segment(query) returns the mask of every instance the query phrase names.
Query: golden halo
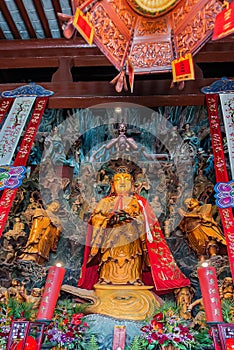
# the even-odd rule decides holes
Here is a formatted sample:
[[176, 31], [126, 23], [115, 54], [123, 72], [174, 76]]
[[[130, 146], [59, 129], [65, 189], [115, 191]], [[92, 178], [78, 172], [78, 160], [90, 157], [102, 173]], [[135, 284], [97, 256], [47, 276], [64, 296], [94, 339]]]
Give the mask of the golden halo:
[[156, 17], [164, 14], [172, 9], [180, 0], [127, 0], [127, 1], [132, 8], [137, 12], [143, 15], [147, 16]]

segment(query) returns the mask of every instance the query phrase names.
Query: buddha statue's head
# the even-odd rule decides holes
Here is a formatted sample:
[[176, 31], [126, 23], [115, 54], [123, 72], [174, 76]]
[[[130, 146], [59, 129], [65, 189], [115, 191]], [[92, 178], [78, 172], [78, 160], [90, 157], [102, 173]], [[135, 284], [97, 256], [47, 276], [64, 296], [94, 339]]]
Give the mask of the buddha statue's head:
[[130, 174], [126, 172], [117, 172], [113, 177], [113, 184], [114, 190], [116, 194], [127, 194], [131, 192], [132, 186], [133, 183], [131, 174]]

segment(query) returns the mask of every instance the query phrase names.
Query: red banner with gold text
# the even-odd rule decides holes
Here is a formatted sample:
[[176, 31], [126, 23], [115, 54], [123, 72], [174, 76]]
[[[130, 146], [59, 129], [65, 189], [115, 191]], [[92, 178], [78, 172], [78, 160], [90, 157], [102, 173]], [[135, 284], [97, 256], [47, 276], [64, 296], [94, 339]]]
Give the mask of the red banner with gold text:
[[10, 107], [13, 101], [13, 99], [11, 98], [5, 98], [0, 101], [0, 125], [4, 119], [4, 118]]
[[[219, 119], [218, 114], [218, 106], [219, 96], [216, 94], [206, 94], [206, 100], [207, 104], [209, 121], [210, 125], [210, 130], [212, 142], [212, 147], [214, 155], [214, 159], [216, 178], [216, 182], [228, 182], [228, 176], [223, 146]], [[232, 276], [234, 279], [234, 221], [233, 217], [232, 208], [224, 208], [226, 209], [219, 208], [221, 218], [224, 232], [227, 243], [228, 254]]]
[[234, 2], [227, 4], [227, 8], [225, 9], [216, 16], [213, 33], [212, 40], [222, 39], [222, 38], [226, 37], [226, 36], [234, 33]]
[[[35, 105], [32, 116], [28, 125], [22, 141], [18, 152], [14, 162], [14, 166], [18, 166], [21, 165], [25, 166], [27, 162], [33, 142], [34, 140], [42, 117], [48, 101], [48, 97], [37, 97]], [[0, 201], [0, 238], [3, 231], [14, 199], [17, 192], [17, 188], [13, 189], [5, 189], [2, 194]]]

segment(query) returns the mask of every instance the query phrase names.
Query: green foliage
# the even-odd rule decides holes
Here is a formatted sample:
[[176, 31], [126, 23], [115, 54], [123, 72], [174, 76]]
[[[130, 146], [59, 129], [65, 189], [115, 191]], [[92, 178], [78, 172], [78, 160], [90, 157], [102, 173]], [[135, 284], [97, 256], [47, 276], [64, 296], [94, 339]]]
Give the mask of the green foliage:
[[128, 350], [145, 350], [148, 345], [148, 343], [143, 337], [139, 336], [135, 336], [133, 339], [133, 340], [129, 348], [126, 349]]
[[14, 319], [18, 319], [22, 318], [28, 320], [30, 320], [32, 317], [34, 312], [33, 307], [34, 303], [22, 302], [17, 301], [17, 299], [10, 298], [8, 301], [8, 306], [7, 304], [8, 310], [8, 316], [12, 316]]
[[98, 350], [98, 345], [95, 335], [93, 335], [95, 334], [91, 335], [91, 337], [88, 343], [86, 344], [85, 349], [86, 350]]
[[[162, 305], [158, 306], [154, 311], [154, 314], [162, 313], [164, 315], [177, 315], [179, 313], [179, 309], [175, 302], [170, 300], [165, 300]], [[149, 319], [148, 321], [150, 321]]]
[[234, 318], [234, 300], [227, 299], [223, 299], [222, 302], [222, 310], [223, 318], [226, 323], [232, 323]]
[[69, 300], [60, 300], [59, 302], [58, 300], [55, 310], [55, 314], [57, 317], [61, 316], [61, 317], [65, 314], [70, 317], [74, 314], [83, 313], [85, 313], [85, 310], [89, 304], [74, 303]]
[[209, 349], [213, 344], [213, 342], [208, 330], [208, 329], [209, 328], [205, 329], [200, 328], [195, 334], [196, 343], [192, 348], [192, 349], [197, 350], [198, 348], [201, 349]]

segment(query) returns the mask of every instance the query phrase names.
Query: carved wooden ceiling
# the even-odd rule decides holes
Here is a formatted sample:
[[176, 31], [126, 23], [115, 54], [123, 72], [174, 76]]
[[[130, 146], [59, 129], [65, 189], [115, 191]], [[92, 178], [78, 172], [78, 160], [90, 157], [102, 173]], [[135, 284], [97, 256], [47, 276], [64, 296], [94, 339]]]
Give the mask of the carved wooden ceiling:
[[[104, 102], [131, 102], [151, 107], [163, 105], [204, 105], [204, 95], [200, 92], [200, 88], [208, 85], [224, 76], [234, 79], [234, 36], [232, 35], [216, 42], [210, 41], [215, 15], [222, 9], [220, 0], [180, 0], [171, 9], [166, 6], [175, 2], [163, 1], [162, 15], [153, 8], [146, 16], [140, 13], [139, 6], [148, 7], [149, 0], [109, 0], [89, 1], [89, 7], [83, 0], [0, 0], [0, 92], [12, 89], [20, 85], [33, 81], [55, 92], [49, 103], [49, 108], [81, 108]], [[67, 23], [57, 13], [61, 13], [69, 19], [73, 14], [76, 6], [81, 6], [86, 12], [96, 29], [94, 45], [88, 45], [76, 30], [71, 39], [66, 39], [61, 26]], [[119, 49], [124, 48], [123, 43], [119, 40], [124, 35], [130, 38], [129, 50], [125, 49], [127, 53], [134, 61], [136, 72], [133, 94], [130, 90], [117, 93], [110, 82], [124, 66], [124, 59], [117, 53], [113, 59], [114, 45]], [[196, 80], [186, 82], [183, 90], [179, 90], [177, 86], [171, 87], [172, 77], [170, 67], [171, 56], [176, 57], [181, 49], [185, 51], [189, 48], [193, 52], [196, 75]], [[107, 17], [119, 28], [120, 34], [116, 40], [110, 39], [103, 35], [104, 24]], [[169, 55], [168, 61], [164, 58]], [[115, 29], [113, 35], [117, 36]], [[157, 54], [157, 59], [152, 58]], [[160, 54], [163, 59], [159, 60]], [[154, 0], [149, 3], [154, 4]]]

